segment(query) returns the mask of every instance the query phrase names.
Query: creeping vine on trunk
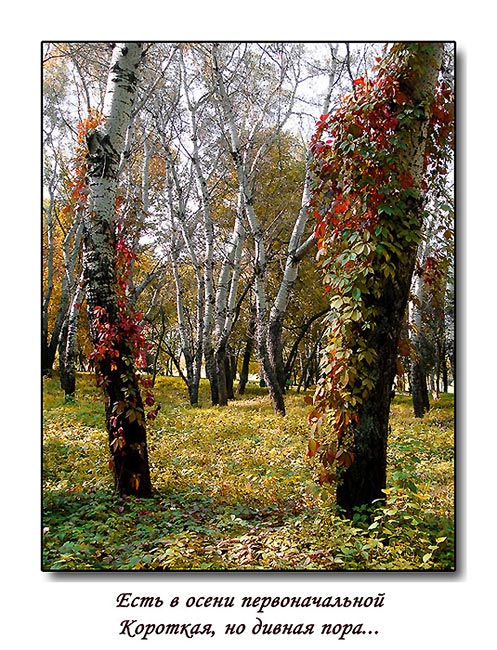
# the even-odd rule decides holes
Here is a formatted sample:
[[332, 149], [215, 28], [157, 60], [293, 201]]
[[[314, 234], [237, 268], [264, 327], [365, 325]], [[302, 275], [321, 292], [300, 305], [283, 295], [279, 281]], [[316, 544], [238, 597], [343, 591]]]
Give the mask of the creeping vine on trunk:
[[354, 79], [354, 92], [344, 98], [336, 113], [321, 115], [312, 142], [315, 176], [311, 206], [316, 218], [317, 260], [330, 301], [330, 310], [325, 319], [327, 330], [320, 380], [316, 389], [309, 419], [311, 426], [308, 456], [319, 460], [320, 484], [338, 482], [337, 500], [350, 514], [354, 507], [380, 499], [386, 484], [386, 457], [389, 409], [401, 331], [423, 223], [426, 193], [434, 177], [444, 173], [451, 143], [453, 112], [451, 90], [442, 84], [437, 87], [442, 50], [441, 43], [396, 43], [383, 60], [378, 60], [376, 79]]
[[[75, 181], [85, 204], [84, 217], [84, 246], [83, 263], [91, 338], [94, 348], [91, 358], [99, 384], [104, 393], [106, 422], [110, 452], [109, 465], [113, 472], [116, 493], [123, 496], [151, 497], [151, 488], [146, 433], [144, 402], [139, 383], [146, 389], [145, 402], [152, 407], [154, 400], [151, 390], [151, 379], [142, 380], [140, 370], [146, 366], [144, 337], [140, 323], [141, 319], [128, 298], [128, 285], [134, 253], [125, 236], [125, 231], [118, 222], [126, 216], [120, 214], [124, 202], [118, 191], [118, 178], [126, 131], [130, 124], [132, 108], [138, 83], [137, 70], [141, 59], [142, 45], [137, 43], [119, 43], [114, 46], [102, 117], [96, 116], [81, 125], [79, 147], [84, 156]], [[154, 409], [147, 417], [154, 417], [158, 409]]]

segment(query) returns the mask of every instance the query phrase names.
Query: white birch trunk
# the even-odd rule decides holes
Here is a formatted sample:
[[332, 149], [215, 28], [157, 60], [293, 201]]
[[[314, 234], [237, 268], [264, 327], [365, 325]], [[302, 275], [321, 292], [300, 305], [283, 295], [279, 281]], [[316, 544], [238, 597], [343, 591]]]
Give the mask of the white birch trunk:
[[61, 386], [67, 398], [74, 397], [76, 386], [76, 380], [75, 369], [77, 338], [80, 308], [84, 295], [84, 288], [83, 271], [76, 281], [72, 291], [72, 298], [67, 313], [64, 329], [65, 335], [61, 336], [59, 360], [60, 366], [60, 380]]
[[217, 402], [217, 392], [215, 385], [212, 336], [214, 321], [215, 299], [214, 272], [214, 229], [211, 211], [210, 198], [206, 180], [201, 168], [197, 135], [197, 126], [195, 109], [188, 96], [185, 85], [185, 93], [187, 97], [191, 124], [191, 136], [193, 147], [192, 160], [198, 192], [201, 199], [203, 222], [205, 251], [204, 251], [203, 274], [204, 299], [205, 309], [203, 320], [202, 339], [207, 375], [211, 384], [211, 392], [214, 402]]
[[257, 335], [256, 335], [258, 354], [261, 367], [271, 398], [275, 412], [285, 414], [285, 409], [282, 391], [270, 362], [267, 349], [267, 305], [265, 281], [266, 271], [266, 255], [263, 230], [256, 216], [250, 179], [247, 172], [247, 165], [241, 150], [241, 146], [232, 103], [228, 95], [220, 68], [217, 53], [219, 44], [214, 44], [212, 49], [213, 69], [217, 90], [230, 138], [231, 152], [237, 176], [239, 193], [243, 200], [246, 215], [254, 242], [254, 263]]
[[243, 207], [243, 200], [239, 195], [239, 202], [233, 231], [227, 246], [224, 260], [219, 277], [216, 298], [216, 344], [226, 343], [231, 333], [235, 318], [236, 302], [241, 269], [241, 257], [246, 234], [242, 219]]
[[90, 285], [87, 294], [90, 308], [107, 304], [114, 312], [117, 307], [114, 266], [115, 249], [114, 244], [115, 235], [114, 228], [118, 175], [127, 129], [130, 122], [136, 87], [136, 73], [141, 57], [142, 47], [137, 43], [117, 43], [113, 50], [104, 103], [102, 123], [88, 136], [89, 160], [89, 202], [87, 216], [85, 223], [85, 261], [86, 275]]
[[[311, 194], [312, 175], [311, 170], [312, 155], [309, 148], [306, 153], [305, 175], [302, 195], [301, 206], [294, 225], [288, 247], [288, 252], [282, 279], [278, 291], [271, 308], [268, 327], [268, 347], [271, 359], [283, 388], [286, 380], [283, 359], [283, 345], [282, 336], [283, 320], [289, 304], [295, 284], [298, 278], [298, 269], [301, 260], [314, 243], [314, 235], [309, 236], [302, 244], [302, 240], [309, 217], [308, 210]], [[332, 57], [328, 80], [328, 85], [321, 109], [321, 114], [326, 114], [329, 110], [331, 94], [335, 79], [336, 67], [334, 55], [334, 49], [330, 46]]]
[[411, 371], [410, 376], [411, 392], [415, 416], [422, 417], [430, 408], [426, 377], [423, 344], [423, 312], [426, 294], [425, 278], [423, 270], [427, 260], [431, 253], [431, 245], [430, 241], [435, 227], [435, 219], [433, 218], [425, 223], [424, 236], [418, 247], [416, 266], [413, 276], [411, 287], [411, 295], [408, 307], [409, 322], [410, 326], [409, 331], [410, 338], [414, 351], [414, 357], [411, 361]]
[[[102, 123], [87, 135], [88, 165], [87, 182], [89, 190], [88, 209], [85, 215], [84, 251], [83, 261], [91, 339], [96, 347], [105, 340], [104, 352], [96, 356], [96, 371], [104, 392], [107, 430], [116, 492], [122, 496], [150, 497], [152, 492], [149, 469], [143, 404], [133, 363], [134, 348], [123, 334], [116, 279], [116, 199], [119, 171], [127, 130], [131, 122], [132, 110], [138, 84], [137, 72], [142, 53], [142, 44], [129, 42], [116, 44], [113, 50], [104, 103]], [[116, 330], [116, 335], [109, 340], [105, 339], [105, 331]], [[96, 316], [96, 306], [104, 313], [104, 322]], [[119, 410], [119, 404], [126, 406]]]
[[262, 229], [255, 214], [252, 191], [243, 157], [232, 103], [227, 93], [217, 58], [217, 44], [214, 44], [213, 51], [214, 70], [222, 108], [225, 116], [230, 137], [231, 151], [238, 180], [239, 192], [243, 199], [246, 213], [254, 241], [255, 250], [254, 255], [254, 260], [256, 275], [257, 314], [260, 321], [265, 321], [266, 309], [266, 296], [264, 282], [264, 278], [266, 266], [266, 255]]
[[224, 352], [233, 322], [234, 309], [233, 304], [236, 300], [236, 296], [240, 271], [239, 264], [244, 236], [244, 232], [240, 211], [238, 211], [232, 236], [227, 245], [216, 291], [214, 279], [214, 230], [211, 209], [211, 202], [206, 179], [202, 169], [198, 139], [198, 123], [197, 116], [198, 104], [193, 101], [188, 87], [186, 66], [181, 53], [180, 59], [183, 78], [183, 86], [190, 122], [190, 136], [192, 143], [192, 150], [190, 154], [194, 170], [198, 193], [201, 200], [205, 239], [204, 275], [206, 303], [203, 342], [206, 373], [211, 385], [211, 396], [213, 403], [226, 404], [227, 399], [223, 377], [225, 371], [224, 366]]
[[246, 214], [254, 241], [254, 257], [257, 304], [257, 317], [263, 323], [266, 319], [266, 296], [264, 280], [266, 265], [266, 256], [263, 232], [254, 210], [252, 190], [241, 150], [241, 146], [232, 103], [227, 93], [222, 75], [219, 66], [217, 54], [217, 43], [213, 47], [213, 63], [215, 76], [221, 104], [225, 117], [230, 137], [231, 153], [234, 163], [237, 176], [239, 193], [243, 197]]
[[[184, 293], [178, 265], [179, 251], [177, 244], [173, 242], [171, 246], [170, 258], [173, 268], [173, 272], [176, 288], [176, 296], [178, 325], [183, 354], [185, 360], [187, 383], [191, 404], [197, 404], [201, 370], [205, 313], [205, 285], [201, 267], [189, 232], [185, 221], [186, 215], [186, 206], [181, 185], [176, 170], [175, 164], [169, 149], [165, 144], [165, 153], [168, 166], [167, 179], [168, 198], [173, 238], [177, 230], [181, 231], [182, 238], [188, 252], [197, 281], [197, 290], [196, 305], [197, 309], [196, 322], [196, 338], [194, 342], [189, 322], [186, 317], [183, 297]], [[172, 187], [174, 181], [178, 198], [178, 210], [175, 209]]]

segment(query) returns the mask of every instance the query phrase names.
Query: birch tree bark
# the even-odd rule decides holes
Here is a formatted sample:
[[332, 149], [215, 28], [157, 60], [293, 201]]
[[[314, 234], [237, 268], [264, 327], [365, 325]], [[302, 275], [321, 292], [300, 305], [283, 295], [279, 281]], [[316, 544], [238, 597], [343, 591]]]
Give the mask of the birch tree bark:
[[[312, 173], [311, 169], [312, 155], [309, 148], [306, 153], [306, 159], [304, 183], [300, 210], [295, 221], [288, 247], [288, 251], [283, 274], [280, 285], [269, 314], [267, 346], [270, 360], [272, 364], [279, 383], [284, 393], [288, 375], [286, 371], [283, 356], [283, 325], [285, 316], [298, 275], [299, 264], [304, 256], [316, 242], [312, 233], [306, 240], [302, 241], [309, 216], [308, 209], [311, 195]], [[329, 45], [331, 57], [327, 88], [321, 108], [321, 114], [328, 114], [336, 73], [336, 46]]]
[[[71, 260], [75, 260], [80, 253], [81, 243], [81, 237], [77, 238], [76, 234], [80, 224], [76, 219], [65, 232], [57, 214], [56, 179], [59, 168], [56, 156], [53, 173], [48, 185], [49, 200], [46, 209], [46, 287], [42, 304], [42, 374], [48, 374], [52, 371], [58, 347], [63, 336], [64, 328], [71, 299], [71, 289], [73, 278], [75, 261], [71, 264]], [[62, 278], [59, 302], [51, 332], [49, 332], [49, 310], [53, 295], [55, 267], [54, 262], [54, 254], [57, 247], [55, 234], [57, 229], [56, 222], [62, 231], [63, 236], [62, 247], [64, 259], [64, 272]], [[73, 249], [73, 255], [69, 252]]]
[[206, 177], [202, 168], [199, 141], [198, 112], [199, 104], [191, 95], [188, 80], [187, 68], [182, 50], [180, 50], [180, 64], [182, 76], [182, 87], [188, 114], [191, 148], [188, 152], [193, 168], [197, 190], [201, 205], [204, 237], [203, 268], [203, 287], [205, 307], [202, 324], [202, 344], [206, 375], [210, 384], [212, 404], [219, 404], [219, 379], [216, 364], [215, 352], [212, 341], [212, 335], [214, 324], [215, 297], [214, 274], [214, 229], [211, 208], [211, 201]]
[[46, 256], [47, 272], [46, 289], [43, 297], [42, 306], [42, 324], [41, 335], [42, 339], [41, 343], [42, 355], [42, 374], [49, 374], [52, 369], [55, 356], [56, 345], [53, 349], [49, 340], [49, 306], [52, 295], [54, 283], [53, 279], [54, 273], [53, 263], [54, 255], [54, 223], [53, 214], [55, 206], [55, 185], [57, 173], [57, 165], [56, 162], [48, 186], [49, 199], [46, 211]]
[[[84, 290], [83, 272], [76, 270], [82, 246], [83, 222], [78, 214], [64, 241], [63, 248], [65, 271], [65, 284], [67, 288], [68, 302], [67, 312], [59, 339], [59, 361], [60, 383], [61, 387], [64, 391], [66, 399], [74, 399], [76, 384], [75, 363], [78, 327], [80, 307], [83, 300]], [[73, 246], [71, 251], [70, 246], [73, 239]]]
[[243, 395], [249, 378], [249, 366], [254, 346], [255, 324], [255, 310], [251, 307], [250, 314], [250, 318], [247, 329], [246, 338], [246, 343], [245, 345], [237, 390], [237, 395]]
[[412, 296], [409, 306], [410, 336], [414, 351], [415, 356], [411, 362], [410, 377], [411, 393], [415, 417], [422, 418], [430, 408], [422, 342], [423, 322], [422, 323], [423, 306], [425, 298], [425, 286], [423, 274], [423, 267], [426, 259], [427, 249], [426, 241], [420, 244], [418, 255], [417, 264], [413, 277], [411, 292]]
[[[193, 406], [198, 404], [202, 356], [205, 329], [206, 309], [205, 301], [206, 297], [205, 280], [191, 236], [186, 223], [186, 204], [183, 194], [183, 190], [176, 169], [175, 162], [167, 144], [163, 144], [168, 165], [167, 178], [167, 185], [171, 233], [171, 239], [169, 256], [172, 267], [176, 290], [176, 301], [178, 324], [182, 353], [185, 363], [186, 377], [182, 375], [186, 380], [190, 402]], [[180, 234], [189, 256], [197, 283], [196, 302], [196, 331], [194, 336], [187, 314], [184, 297], [184, 290], [179, 265], [179, 258], [182, 247], [179, 238]], [[173, 185], [176, 189], [177, 207], [176, 209], [173, 193]]]
[[242, 221], [243, 201], [240, 195], [233, 232], [225, 250], [224, 257], [218, 280], [215, 302], [215, 343], [214, 354], [220, 406], [228, 404], [230, 379], [225, 368], [229, 367], [228, 360], [228, 343], [235, 320], [237, 304], [237, 295], [241, 269], [241, 259], [242, 249], [245, 239], [245, 229]]
[[83, 260], [91, 338], [95, 349], [93, 356], [96, 374], [105, 396], [105, 416], [110, 448], [110, 464], [113, 470], [115, 491], [121, 496], [151, 497], [151, 487], [143, 403], [138, 383], [135, 362], [135, 351], [129, 336], [136, 324], [125, 322], [125, 306], [119, 296], [116, 269], [116, 203], [118, 176], [127, 128], [129, 124], [138, 84], [137, 74], [142, 54], [142, 43], [116, 43], [113, 49], [104, 103], [102, 124], [88, 134], [88, 207], [84, 221], [84, 251]]
[[84, 294], [83, 274], [75, 280], [75, 285], [60, 340], [59, 349], [60, 383], [65, 395], [66, 399], [73, 400], [76, 388], [76, 353], [78, 328], [80, 309]]
[[200, 143], [200, 128], [198, 114], [201, 107], [212, 94], [212, 90], [197, 100], [193, 97], [189, 81], [189, 75], [183, 51], [180, 55], [184, 95], [189, 118], [190, 138], [192, 145], [188, 153], [194, 170], [198, 194], [202, 208], [205, 250], [203, 263], [206, 305], [203, 342], [206, 373], [210, 383], [212, 403], [223, 406], [228, 403], [229, 389], [229, 379], [226, 375], [228, 342], [235, 319], [235, 311], [240, 271], [240, 263], [245, 234], [243, 223], [243, 200], [239, 192], [239, 200], [232, 233], [225, 245], [218, 247], [222, 261], [216, 285], [214, 257], [214, 224], [212, 216], [211, 201], [207, 177], [202, 165]]
[[[265, 233], [254, 207], [254, 182], [258, 165], [274, 140], [279, 136], [293, 109], [296, 91], [300, 82], [300, 67], [296, 65], [294, 84], [287, 100], [287, 106], [282, 110], [278, 104], [276, 123], [271, 126], [269, 137], [265, 136], [249, 160], [247, 151], [254, 148], [257, 135], [266, 114], [271, 112], [272, 92], [267, 93], [258, 118], [255, 118], [248, 135], [248, 147], [243, 151], [240, 142], [240, 135], [232, 99], [227, 91], [219, 58], [219, 47], [215, 44], [212, 50], [213, 70], [218, 95], [229, 137], [231, 154], [238, 179], [238, 187], [254, 244], [255, 300], [257, 314], [256, 345], [262, 373], [270, 394], [275, 412], [285, 414], [284, 398], [286, 376], [283, 358], [283, 323], [298, 275], [299, 263], [315, 241], [312, 235], [304, 239], [308, 216], [311, 181], [311, 153], [307, 153], [305, 177], [300, 209], [295, 219], [288, 246], [286, 261], [277, 293], [272, 303], [268, 303], [266, 291], [266, 256]], [[335, 81], [335, 49], [330, 46], [331, 61], [327, 88], [321, 109], [324, 114], [328, 111], [332, 91]], [[281, 93], [283, 81], [288, 71], [288, 63], [282, 58], [279, 71], [280, 77], [274, 86]]]
[[[214, 44], [212, 48], [212, 63], [217, 93], [229, 135], [230, 151], [237, 177], [239, 194], [243, 201], [244, 209], [254, 244], [255, 305], [256, 309], [256, 344], [258, 356], [263, 376], [269, 392], [275, 412], [284, 415], [285, 409], [283, 394], [283, 388], [280, 384], [274, 366], [271, 362], [267, 345], [267, 331], [268, 323], [267, 300], [265, 283], [266, 271], [266, 251], [264, 239], [264, 231], [256, 214], [254, 206], [253, 185], [251, 181], [248, 163], [243, 154], [232, 101], [227, 92], [219, 60], [219, 44]], [[285, 121], [283, 118], [272, 133], [270, 139], [266, 139], [255, 155], [251, 166], [253, 170], [258, 161], [282, 127]], [[257, 124], [253, 126], [249, 140], [253, 137]]]

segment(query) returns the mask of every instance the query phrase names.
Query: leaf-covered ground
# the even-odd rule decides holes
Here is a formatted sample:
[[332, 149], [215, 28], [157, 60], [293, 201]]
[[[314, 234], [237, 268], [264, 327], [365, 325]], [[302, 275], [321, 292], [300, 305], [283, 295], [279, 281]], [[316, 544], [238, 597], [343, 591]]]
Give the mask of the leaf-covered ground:
[[202, 386], [202, 407], [189, 407], [181, 380], [174, 378], [159, 378], [154, 393], [163, 406], [149, 432], [149, 452], [155, 497], [147, 500], [121, 499], [113, 496], [101, 397], [91, 375], [78, 375], [75, 403], [65, 403], [56, 378], [44, 380], [43, 449], [43, 569], [50, 570], [443, 570], [454, 569], [454, 486], [453, 397], [445, 394], [422, 420], [413, 418], [409, 397], [396, 396], [392, 406], [388, 484], [385, 502], [371, 513], [357, 512], [352, 521], [340, 516], [333, 504], [333, 492], [317, 487], [312, 467], [305, 457], [307, 442], [306, 407], [302, 394], [290, 393], [286, 398], [288, 413], [285, 419], [274, 415], [263, 390], [250, 385], [246, 395], [224, 408], [209, 407], [206, 384]]

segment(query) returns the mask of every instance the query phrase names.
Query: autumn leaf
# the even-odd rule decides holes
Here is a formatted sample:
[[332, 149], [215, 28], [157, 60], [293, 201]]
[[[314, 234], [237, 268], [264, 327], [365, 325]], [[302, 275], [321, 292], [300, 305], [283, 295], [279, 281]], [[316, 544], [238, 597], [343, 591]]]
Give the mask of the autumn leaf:
[[345, 450], [339, 450], [336, 455], [336, 460], [338, 464], [345, 467], [345, 468], [349, 468], [353, 463], [355, 458], [353, 453], [349, 451]]
[[316, 454], [320, 446], [319, 442], [318, 442], [314, 439], [310, 439], [308, 444], [308, 448], [306, 456], [309, 458], [313, 458]]

